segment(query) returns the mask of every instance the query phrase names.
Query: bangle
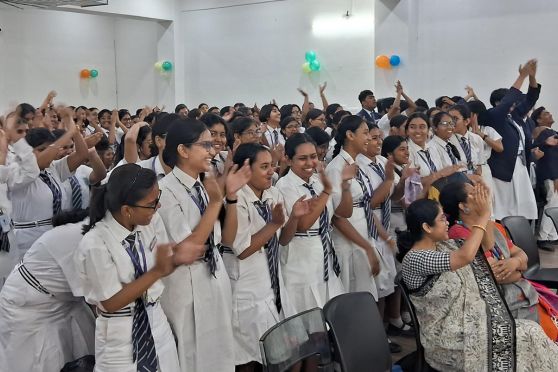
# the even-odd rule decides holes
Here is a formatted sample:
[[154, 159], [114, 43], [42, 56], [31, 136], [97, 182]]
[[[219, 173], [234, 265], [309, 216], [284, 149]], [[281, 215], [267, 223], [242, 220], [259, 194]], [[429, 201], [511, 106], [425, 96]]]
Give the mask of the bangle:
[[481, 229], [485, 234], [486, 232], [486, 228], [481, 225], [475, 224], [476, 225], [472, 225], [471, 228], [476, 228]]
[[328, 195], [328, 196], [331, 195], [330, 192], [328, 192], [324, 190], [323, 189], [322, 193]]
[[227, 204], [237, 204], [238, 200], [239, 199], [231, 200], [226, 197], [225, 196], [225, 200]]

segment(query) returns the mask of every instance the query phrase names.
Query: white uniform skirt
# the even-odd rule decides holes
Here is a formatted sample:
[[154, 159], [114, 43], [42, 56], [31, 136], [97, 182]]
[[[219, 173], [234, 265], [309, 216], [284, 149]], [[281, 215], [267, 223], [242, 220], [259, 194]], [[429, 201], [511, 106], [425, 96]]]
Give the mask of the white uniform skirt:
[[[331, 256], [328, 257], [328, 269], [329, 279], [326, 283], [323, 278], [324, 274], [324, 257], [323, 248], [320, 236], [295, 236], [291, 241], [288, 246], [282, 247], [281, 254], [281, 265], [283, 277], [288, 294], [294, 308], [297, 313], [317, 307], [322, 307], [332, 298], [336, 296], [347, 292], [344, 287], [341, 278], [341, 272], [338, 277], [333, 270], [333, 265]], [[339, 260], [339, 253], [336, 248], [336, 252]]]
[[[96, 360], [95, 369], [96, 372], [137, 372], [137, 367], [133, 359], [132, 333], [133, 319], [133, 315], [124, 317], [115, 317], [107, 318], [102, 316], [98, 316], [96, 321], [95, 344], [95, 356]], [[160, 305], [157, 302], [155, 305], [147, 307], [152, 334], [155, 342], [155, 347], [157, 354], [160, 372], [179, 372], [178, 357], [173, 336], [166, 317]]]
[[198, 261], [190, 265], [179, 266], [171, 275], [163, 279], [165, 287], [161, 300], [161, 304], [167, 316], [176, 339], [181, 371], [185, 372], [202, 371], [214, 371], [231, 372], [235, 371], [234, 356], [234, 341], [232, 329], [232, 301], [230, 281], [219, 252], [215, 249], [214, 253], [218, 260], [217, 265], [216, 278], [210, 275], [207, 263]]
[[54, 227], [51, 225], [44, 226], [40, 226], [29, 228], [18, 229], [14, 229], [14, 232], [17, 244], [19, 260], [21, 260], [34, 242], [46, 232], [52, 229]]
[[92, 311], [83, 300], [73, 297], [71, 293], [64, 294], [60, 293], [54, 297], [40, 292], [31, 286], [20, 277], [17, 272], [13, 274], [7, 281], [0, 295], [0, 371], [22, 371], [29, 372], [60, 371], [64, 364], [84, 356], [94, 354], [94, 343], [95, 321]]
[[517, 156], [513, 176], [511, 182], [505, 182], [493, 177], [495, 187], [494, 196], [495, 201], [494, 210], [494, 215], [495, 219], [500, 220], [508, 216], [523, 216], [527, 219], [538, 219], [537, 206], [534, 193], [526, 167], [522, 164], [521, 159]]
[[[243, 260], [238, 259], [233, 253], [223, 253], [223, 259], [231, 280], [232, 292], [232, 325], [235, 344], [235, 364], [240, 365], [255, 361], [261, 363], [261, 355], [259, 347], [259, 340], [266, 331], [283, 319], [283, 312], [278, 313], [275, 301], [275, 296], [271, 284], [266, 254], [265, 250], [259, 250]], [[287, 306], [288, 298], [281, 296], [282, 306]], [[282, 284], [280, 280], [280, 289]]]
[[[361, 248], [347, 239], [338, 231], [334, 228], [332, 236], [341, 268], [341, 280], [345, 289], [349, 292], [360, 292], [358, 291], [370, 292], [377, 302], [378, 297], [378, 293], [374, 278], [366, 252]], [[358, 232], [367, 240], [367, 227], [366, 220], [363, 208], [353, 207], [353, 215], [348, 219], [355, 229]]]

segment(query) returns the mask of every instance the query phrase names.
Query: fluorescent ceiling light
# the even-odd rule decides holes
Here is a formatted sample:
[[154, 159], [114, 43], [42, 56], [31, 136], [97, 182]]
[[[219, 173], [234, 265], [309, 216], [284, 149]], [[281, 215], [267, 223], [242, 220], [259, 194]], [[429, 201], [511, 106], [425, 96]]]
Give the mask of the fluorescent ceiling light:
[[374, 23], [372, 17], [362, 16], [354, 15], [356, 16], [344, 16], [341, 15], [337, 16], [319, 17], [312, 22], [312, 32], [314, 36], [320, 37], [351, 36], [368, 34], [373, 31]]

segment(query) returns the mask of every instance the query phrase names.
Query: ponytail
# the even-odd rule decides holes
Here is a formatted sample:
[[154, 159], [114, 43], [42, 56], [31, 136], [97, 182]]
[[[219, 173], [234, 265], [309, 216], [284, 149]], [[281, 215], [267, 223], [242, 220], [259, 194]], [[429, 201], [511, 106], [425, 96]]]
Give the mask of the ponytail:
[[94, 188], [92, 190], [89, 207], [89, 223], [83, 226], [83, 234], [87, 233], [96, 223], [104, 217], [107, 211], [106, 195], [107, 193], [107, 183], [102, 185]]
[[335, 137], [336, 144], [335, 144], [333, 152], [333, 159], [340, 153], [342, 146], [344, 146], [348, 131], [355, 132], [365, 120], [359, 116], [355, 115], [351, 115], [343, 118], [340, 123]]

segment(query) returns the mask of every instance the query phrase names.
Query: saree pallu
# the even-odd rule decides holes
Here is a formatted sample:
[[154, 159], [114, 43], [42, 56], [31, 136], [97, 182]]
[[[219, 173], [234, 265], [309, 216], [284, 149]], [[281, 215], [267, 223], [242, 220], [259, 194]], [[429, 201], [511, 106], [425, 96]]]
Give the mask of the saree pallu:
[[[415, 306], [420, 325], [421, 341], [425, 350], [425, 358], [433, 368], [442, 371], [554, 371], [558, 360], [558, 346], [550, 341], [537, 323], [527, 320], [514, 320], [496, 284], [486, 259], [480, 250], [472, 263], [454, 272], [450, 271], [431, 276], [421, 287], [411, 293], [411, 299]], [[437, 251], [451, 251], [459, 249], [461, 241], [448, 240], [437, 244]]]

